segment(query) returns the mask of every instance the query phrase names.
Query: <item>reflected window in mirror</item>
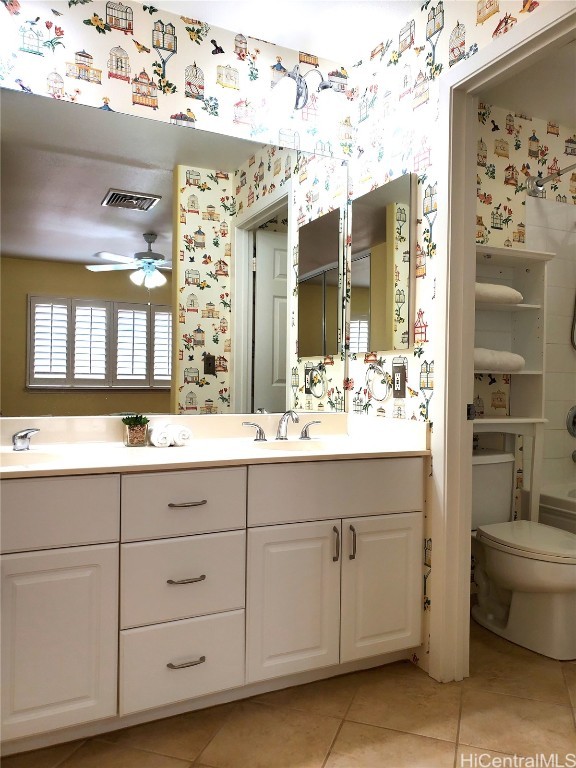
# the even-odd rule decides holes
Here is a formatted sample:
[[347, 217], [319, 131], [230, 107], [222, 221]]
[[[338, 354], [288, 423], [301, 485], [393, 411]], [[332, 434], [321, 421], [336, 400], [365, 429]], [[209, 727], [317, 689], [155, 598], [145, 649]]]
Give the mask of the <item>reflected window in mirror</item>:
[[351, 286], [352, 284], [350, 307], [350, 335], [349, 348], [351, 353], [363, 352], [370, 349], [370, 253], [363, 253], [354, 257], [351, 263]]

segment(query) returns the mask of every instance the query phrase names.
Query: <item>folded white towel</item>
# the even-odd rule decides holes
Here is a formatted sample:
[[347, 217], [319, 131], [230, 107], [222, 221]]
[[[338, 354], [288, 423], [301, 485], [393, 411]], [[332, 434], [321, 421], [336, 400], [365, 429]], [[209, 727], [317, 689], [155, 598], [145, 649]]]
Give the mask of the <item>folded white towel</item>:
[[149, 432], [151, 444], [157, 447], [168, 447], [172, 445], [172, 434], [169, 425], [158, 425], [151, 428]]
[[172, 444], [176, 446], [183, 446], [187, 444], [192, 439], [192, 434], [191, 430], [187, 427], [179, 425], [170, 425], [169, 428]]
[[523, 297], [520, 292], [506, 285], [475, 282], [475, 294], [476, 302], [518, 304], [523, 301]]
[[522, 370], [525, 366], [525, 359], [521, 356], [515, 353], [504, 351], [500, 351], [481, 348], [474, 348], [474, 366], [475, 370], [510, 373]]

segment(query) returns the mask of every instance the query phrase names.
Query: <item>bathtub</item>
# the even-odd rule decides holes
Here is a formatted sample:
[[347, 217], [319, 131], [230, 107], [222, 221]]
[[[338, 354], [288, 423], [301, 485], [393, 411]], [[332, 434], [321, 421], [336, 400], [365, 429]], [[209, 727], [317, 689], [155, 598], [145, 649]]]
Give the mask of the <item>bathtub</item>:
[[576, 533], [576, 483], [572, 482], [553, 485], [543, 487], [540, 497], [539, 514], [539, 522]]

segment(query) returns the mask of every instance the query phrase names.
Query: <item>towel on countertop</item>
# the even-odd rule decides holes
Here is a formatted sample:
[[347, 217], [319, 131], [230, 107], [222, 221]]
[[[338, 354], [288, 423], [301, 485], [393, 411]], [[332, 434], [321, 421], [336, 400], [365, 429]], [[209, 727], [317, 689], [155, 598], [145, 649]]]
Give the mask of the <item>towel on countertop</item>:
[[475, 282], [475, 297], [477, 303], [495, 303], [518, 304], [523, 301], [523, 297], [520, 292], [506, 285]]
[[157, 447], [168, 447], [172, 445], [172, 434], [169, 425], [165, 424], [160, 424], [152, 427], [149, 432], [150, 442], [153, 445]]
[[474, 369], [477, 371], [489, 371], [493, 373], [499, 372], [506, 373], [511, 373], [521, 371], [525, 366], [525, 361], [523, 357], [515, 353], [504, 351], [500, 351], [481, 348], [474, 348]]
[[190, 429], [184, 426], [176, 425], [169, 425], [169, 429], [171, 436], [172, 444], [176, 446], [183, 446], [187, 444], [192, 438], [192, 434]]

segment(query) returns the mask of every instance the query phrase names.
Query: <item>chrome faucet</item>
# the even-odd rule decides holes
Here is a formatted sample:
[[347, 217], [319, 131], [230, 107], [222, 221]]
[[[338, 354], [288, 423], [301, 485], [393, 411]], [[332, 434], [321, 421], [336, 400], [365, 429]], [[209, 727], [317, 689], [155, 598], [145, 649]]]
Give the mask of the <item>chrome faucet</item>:
[[281, 416], [279, 421], [276, 438], [278, 440], [287, 440], [287, 430], [288, 420], [291, 418], [294, 423], [299, 423], [299, 417], [297, 413], [292, 410], [288, 410]]
[[13, 450], [16, 451], [24, 451], [30, 449], [30, 438], [41, 430], [34, 428], [27, 428], [17, 432], [12, 436]]

